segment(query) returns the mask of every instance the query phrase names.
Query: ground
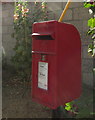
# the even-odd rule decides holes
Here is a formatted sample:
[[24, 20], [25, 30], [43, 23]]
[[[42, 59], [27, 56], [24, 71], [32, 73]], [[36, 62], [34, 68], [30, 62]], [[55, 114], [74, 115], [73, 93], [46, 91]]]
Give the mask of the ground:
[[[5, 70], [3, 70], [3, 101], [2, 111], [3, 113], [3, 118], [51, 118], [52, 116], [52, 110], [39, 104], [32, 101], [31, 94], [31, 82], [26, 82], [24, 83], [17, 78], [19, 77], [14, 77], [11, 73]], [[86, 86], [87, 87], [83, 87], [83, 89], [81, 97], [75, 101], [76, 103], [79, 107], [80, 112], [80, 116], [78, 117], [89, 117], [89, 112], [92, 113], [93, 111], [93, 94], [93, 90], [89, 88]]]
[[[32, 101], [31, 94], [31, 85], [32, 84], [28, 83], [29, 84], [21, 82], [18, 78], [11, 77], [11, 79], [9, 73], [5, 71], [3, 71], [3, 111], [2, 109], [3, 114], [3, 118], [50, 118], [51, 116], [51, 110], [48, 108], [36, 103]], [[28, 85], [28, 89], [27, 87]]]

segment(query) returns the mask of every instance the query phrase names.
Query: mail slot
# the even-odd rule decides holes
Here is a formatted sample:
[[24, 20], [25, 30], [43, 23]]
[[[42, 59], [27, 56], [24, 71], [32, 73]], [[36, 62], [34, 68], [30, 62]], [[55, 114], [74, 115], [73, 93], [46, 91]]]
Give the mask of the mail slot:
[[38, 33], [33, 33], [32, 36], [35, 36], [33, 37], [37, 40], [53, 40], [54, 39], [52, 34], [50, 33], [42, 33], [44, 34]]
[[63, 23], [54, 20], [52, 21], [47, 21], [36, 23], [33, 24], [32, 45], [32, 99], [37, 102], [53, 109], [55, 109], [59, 106], [76, 99], [80, 96], [81, 92], [81, 42], [79, 33], [77, 29], [71, 24]]

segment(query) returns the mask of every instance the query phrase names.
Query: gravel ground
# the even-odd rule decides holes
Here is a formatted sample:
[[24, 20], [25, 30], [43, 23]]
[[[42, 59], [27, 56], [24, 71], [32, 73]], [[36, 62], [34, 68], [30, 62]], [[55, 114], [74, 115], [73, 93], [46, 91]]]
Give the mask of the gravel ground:
[[[30, 82], [26, 83], [24, 83], [16, 77], [11, 76], [12, 74], [12, 73], [4, 71], [3, 72], [3, 85], [2, 89], [3, 89], [2, 108], [2, 113], [3, 118], [51, 118], [52, 114], [52, 110], [39, 104], [32, 101], [31, 94], [31, 84]], [[93, 112], [93, 90], [89, 88], [88, 87], [83, 85], [82, 89], [83, 87], [82, 93], [79, 99], [75, 100], [75, 102], [79, 107], [80, 112], [79, 117], [80, 118], [89, 118], [89, 112]]]
[[[3, 97], [2, 99], [3, 103], [2, 108], [3, 118], [51, 118], [51, 109], [48, 108], [36, 103], [32, 101], [31, 94], [31, 84], [29, 83], [24, 83], [19, 80], [16, 78], [11, 77], [11, 79], [9, 73], [6, 73], [4, 70], [3, 72]], [[26, 87], [27, 85], [28, 87], [28, 88]]]

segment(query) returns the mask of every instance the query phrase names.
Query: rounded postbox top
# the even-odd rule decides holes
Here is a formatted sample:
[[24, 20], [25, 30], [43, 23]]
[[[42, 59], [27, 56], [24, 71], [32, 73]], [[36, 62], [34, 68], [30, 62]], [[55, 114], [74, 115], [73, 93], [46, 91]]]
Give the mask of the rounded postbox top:
[[[46, 21], [34, 22], [34, 24], [32, 25], [36, 26], [34, 25], [39, 26], [40, 26], [40, 29], [46, 27], [47, 25], [49, 29], [50, 32], [53, 26], [54, 28], [55, 24], [58, 24], [58, 26], [63, 27], [63, 26], [67, 28], [67, 27], [72, 28], [73, 26], [73, 30], [74, 29], [78, 32], [77, 28], [72, 24], [71, 23], [63, 22], [59, 22], [56, 20], [48, 20], [50, 21]], [[50, 26], [52, 27], [49, 27]], [[45, 28], [45, 29], [46, 29], [47, 28]]]
[[58, 24], [56, 23], [61, 24], [65, 24], [73, 26], [76, 28], [73, 24], [65, 22], [59, 22], [56, 20], [51, 20], [47, 21], [43, 21], [37, 22], [32, 23], [35, 25], [36, 24], [48, 24], [53, 23]]
[[34, 22], [34, 24], [39, 23], [45, 23], [54, 22], [52, 23], [57, 22], [59, 21], [55, 20], [48, 20], [50, 21], [46, 21]]
[[32, 24], [43, 23], [64, 23], [69, 24], [71, 23], [63, 22], [59, 22], [56, 20], [50, 20], [48, 21], [43, 21], [35, 22]]

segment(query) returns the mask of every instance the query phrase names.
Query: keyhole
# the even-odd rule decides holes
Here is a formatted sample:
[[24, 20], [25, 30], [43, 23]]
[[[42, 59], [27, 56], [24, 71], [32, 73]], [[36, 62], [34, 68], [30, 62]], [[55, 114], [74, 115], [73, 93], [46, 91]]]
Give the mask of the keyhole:
[[46, 55], [41, 55], [41, 60], [44, 61], [46, 60]]

